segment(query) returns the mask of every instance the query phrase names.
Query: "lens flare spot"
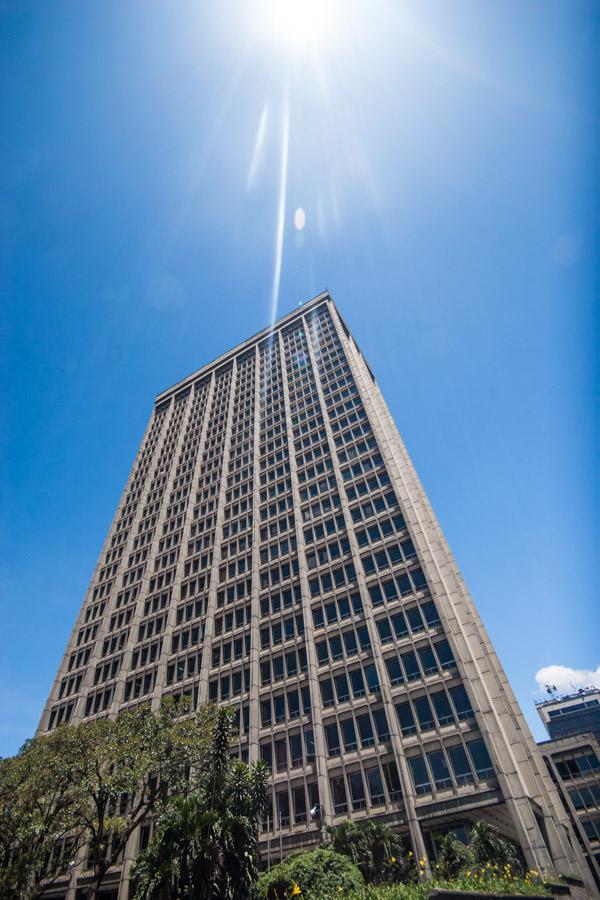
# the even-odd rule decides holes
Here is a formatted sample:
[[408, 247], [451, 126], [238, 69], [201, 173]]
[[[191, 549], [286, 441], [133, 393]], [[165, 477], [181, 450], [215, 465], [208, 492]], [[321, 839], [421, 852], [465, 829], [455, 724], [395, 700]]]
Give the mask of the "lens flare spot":
[[305, 212], [303, 208], [299, 207], [295, 212], [294, 217], [294, 225], [297, 231], [301, 231], [305, 228], [306, 217]]

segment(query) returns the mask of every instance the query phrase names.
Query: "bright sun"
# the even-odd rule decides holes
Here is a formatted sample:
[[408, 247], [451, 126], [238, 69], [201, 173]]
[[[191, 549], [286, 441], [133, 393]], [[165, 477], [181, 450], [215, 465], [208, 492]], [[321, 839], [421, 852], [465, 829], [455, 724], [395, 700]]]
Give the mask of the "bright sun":
[[327, 35], [335, 25], [336, 13], [336, 5], [335, 0], [262, 0], [262, 17], [265, 21], [266, 27], [274, 39], [300, 47], [314, 46], [322, 44]]

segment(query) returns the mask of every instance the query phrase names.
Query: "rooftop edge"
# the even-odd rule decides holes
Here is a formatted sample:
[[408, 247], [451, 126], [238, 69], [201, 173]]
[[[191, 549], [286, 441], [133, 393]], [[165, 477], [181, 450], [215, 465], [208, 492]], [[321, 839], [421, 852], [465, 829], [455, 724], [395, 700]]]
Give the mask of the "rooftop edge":
[[338, 310], [328, 290], [324, 290], [314, 297], [302, 303], [297, 307], [274, 321], [274, 322], [235, 346], [156, 395], [155, 400], [155, 405], [165, 400], [173, 394], [178, 392], [193, 382], [204, 373], [208, 372], [212, 369], [225, 363], [230, 359], [252, 346], [273, 331], [278, 329], [285, 323], [293, 319], [324, 300], [328, 300]]

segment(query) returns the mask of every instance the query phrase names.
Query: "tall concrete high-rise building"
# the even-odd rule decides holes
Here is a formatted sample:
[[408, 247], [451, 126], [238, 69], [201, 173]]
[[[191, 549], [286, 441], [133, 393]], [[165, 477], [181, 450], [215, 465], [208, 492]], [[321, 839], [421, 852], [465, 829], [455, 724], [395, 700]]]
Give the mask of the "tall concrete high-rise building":
[[535, 704], [551, 739], [542, 742], [538, 745], [550, 775], [556, 786], [598, 890], [600, 890], [600, 690], [596, 688], [581, 689], [573, 694], [561, 696], [549, 687], [550, 698]]
[[[273, 770], [272, 806], [261, 833], [261, 847], [271, 857], [318, 840], [318, 827], [309, 814], [319, 804], [326, 824], [371, 818], [399, 828], [420, 858], [435, 855], [435, 836], [451, 829], [463, 834], [474, 820], [485, 819], [519, 844], [529, 867], [587, 873], [564, 809], [370, 369], [330, 296], [325, 292], [159, 395], [42, 717], [39, 734], [145, 703], [158, 707], [164, 697], [188, 695], [194, 707], [208, 701], [234, 705], [240, 730], [235, 752], [244, 760], [267, 759]], [[127, 852], [137, 853], [136, 836]]]

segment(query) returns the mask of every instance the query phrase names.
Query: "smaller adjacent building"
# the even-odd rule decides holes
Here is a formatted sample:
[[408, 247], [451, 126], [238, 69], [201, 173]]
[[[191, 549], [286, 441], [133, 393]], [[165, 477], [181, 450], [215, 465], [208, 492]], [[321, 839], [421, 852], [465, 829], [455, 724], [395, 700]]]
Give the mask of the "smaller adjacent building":
[[572, 823], [574, 831], [599, 890], [600, 886], [600, 690], [593, 688], [562, 696], [552, 695], [552, 698], [535, 704], [551, 739], [540, 742], [539, 746], [546, 765]]

